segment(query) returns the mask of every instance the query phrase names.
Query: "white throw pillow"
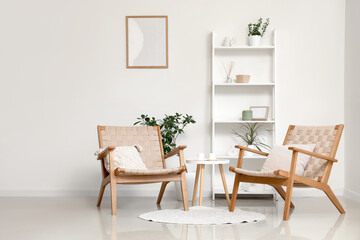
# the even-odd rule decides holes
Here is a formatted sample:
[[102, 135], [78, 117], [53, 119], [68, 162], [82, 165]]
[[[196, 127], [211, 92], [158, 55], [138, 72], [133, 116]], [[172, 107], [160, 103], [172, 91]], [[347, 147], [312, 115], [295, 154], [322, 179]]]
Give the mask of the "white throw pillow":
[[[118, 168], [133, 169], [141, 170], [145, 170], [147, 169], [141, 158], [139, 153], [142, 149], [140, 145], [135, 145], [133, 146], [120, 146], [115, 148], [113, 152], [114, 162], [114, 169]], [[107, 155], [104, 160], [105, 160], [105, 167], [108, 171], [110, 170], [109, 161], [109, 155]], [[104, 149], [100, 149], [94, 154], [97, 155]]]
[[[315, 148], [315, 144], [304, 145], [296, 144], [288, 145], [281, 146], [275, 145], [270, 152], [263, 166], [261, 171], [271, 171], [280, 170], [290, 171], [292, 156], [293, 151], [289, 150], [288, 147], [294, 147], [302, 149], [308, 151], [313, 152]], [[311, 156], [306, 154], [300, 153], [298, 155], [296, 166], [295, 174], [302, 176]]]

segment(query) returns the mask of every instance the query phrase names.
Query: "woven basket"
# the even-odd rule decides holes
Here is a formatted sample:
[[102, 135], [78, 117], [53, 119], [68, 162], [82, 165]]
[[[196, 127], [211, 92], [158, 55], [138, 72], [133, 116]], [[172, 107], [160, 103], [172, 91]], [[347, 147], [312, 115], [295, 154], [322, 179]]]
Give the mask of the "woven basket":
[[250, 75], [236, 75], [236, 82], [239, 83], [248, 83], [250, 79]]

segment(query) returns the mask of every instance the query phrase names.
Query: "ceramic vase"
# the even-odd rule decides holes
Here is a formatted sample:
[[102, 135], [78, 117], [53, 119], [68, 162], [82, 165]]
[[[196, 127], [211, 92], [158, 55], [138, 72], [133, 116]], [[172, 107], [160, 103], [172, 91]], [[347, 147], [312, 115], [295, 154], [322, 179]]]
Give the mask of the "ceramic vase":
[[242, 113], [242, 120], [245, 121], [251, 121], [253, 118], [253, 114], [252, 110], [243, 110]]

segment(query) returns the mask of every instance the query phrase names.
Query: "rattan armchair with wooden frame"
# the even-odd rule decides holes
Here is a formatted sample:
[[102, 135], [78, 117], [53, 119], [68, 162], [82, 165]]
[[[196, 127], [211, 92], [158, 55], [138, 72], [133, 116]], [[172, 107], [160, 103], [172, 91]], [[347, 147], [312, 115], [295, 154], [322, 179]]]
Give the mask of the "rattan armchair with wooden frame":
[[[289, 216], [290, 208], [294, 208], [291, 198], [293, 187], [309, 187], [316, 188], [324, 192], [342, 215], [345, 211], [329, 186], [328, 182], [333, 164], [338, 161], [335, 158], [338, 147], [343, 130], [344, 124], [333, 126], [326, 126], [314, 127], [290, 125], [284, 140], [283, 145], [300, 144], [316, 144], [314, 152], [307, 151], [294, 147], [288, 147], [293, 152], [292, 157], [290, 171], [279, 170], [269, 173], [251, 171], [242, 169], [243, 158], [245, 150], [268, 157], [268, 153], [241, 146], [235, 146], [240, 149], [237, 165], [237, 167], [230, 166], [230, 171], [235, 173], [235, 177], [231, 201], [229, 211], [234, 211], [238, 191], [240, 182], [245, 182], [261, 184], [266, 184], [274, 187], [279, 194], [285, 201], [283, 220], [288, 220]], [[302, 177], [295, 174], [297, 158], [299, 153], [306, 154], [311, 157]], [[286, 193], [284, 190], [282, 186], [286, 186]]]
[[[157, 200], [157, 204], [160, 204], [166, 187], [169, 182], [180, 182], [181, 186], [184, 210], [188, 212], [188, 202], [186, 180], [186, 169], [184, 159], [184, 150], [186, 146], [179, 146], [164, 156], [162, 144], [161, 134], [159, 126], [149, 127], [144, 126], [140, 127], [124, 127], [102, 126], [97, 126], [98, 131], [99, 147], [104, 150], [98, 156], [98, 160], [101, 160], [102, 181], [98, 198], [97, 205], [99, 207], [101, 203], [105, 188], [110, 182], [111, 204], [112, 215], [116, 215], [117, 203], [116, 184], [138, 184], [157, 183], [162, 182], [159, 194]], [[138, 144], [144, 149], [139, 153], [148, 170], [139, 170], [118, 168], [114, 169], [114, 163], [113, 152], [116, 146], [128, 146]], [[177, 154], [179, 157], [180, 166], [176, 168], [166, 168], [166, 159]], [[109, 155], [109, 172], [105, 166], [105, 156]]]

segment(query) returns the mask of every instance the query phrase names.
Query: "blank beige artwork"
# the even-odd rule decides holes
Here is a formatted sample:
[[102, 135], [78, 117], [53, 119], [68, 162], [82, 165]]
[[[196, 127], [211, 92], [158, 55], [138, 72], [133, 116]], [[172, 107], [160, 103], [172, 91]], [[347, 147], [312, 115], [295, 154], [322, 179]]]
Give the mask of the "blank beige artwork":
[[167, 16], [129, 16], [126, 18], [127, 26], [127, 68], [168, 68], [168, 57]]

